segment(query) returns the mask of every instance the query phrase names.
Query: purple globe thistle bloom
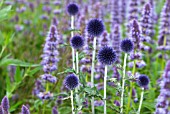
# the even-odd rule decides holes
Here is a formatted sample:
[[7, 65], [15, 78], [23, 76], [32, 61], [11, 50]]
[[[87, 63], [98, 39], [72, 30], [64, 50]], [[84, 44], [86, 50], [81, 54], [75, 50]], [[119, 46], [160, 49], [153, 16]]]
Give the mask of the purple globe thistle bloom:
[[161, 13], [160, 21], [159, 38], [158, 42], [159, 46], [163, 45], [166, 46], [167, 45], [167, 41], [165, 45], [164, 43], [164, 40], [168, 39], [166, 38], [169, 34], [170, 36], [170, 30], [169, 32], [170, 26], [170, 12], [169, 14], [170, 10], [170, 1], [168, 0], [165, 2], [165, 3]]
[[115, 51], [116, 51], [117, 57], [117, 61], [115, 62], [119, 63], [120, 61], [119, 57], [120, 55], [120, 43], [121, 39], [120, 30], [120, 25], [117, 24], [113, 27], [115, 28], [111, 28], [112, 30], [110, 37], [112, 38], [110, 38], [112, 41], [112, 46]]
[[99, 36], [103, 33], [104, 29], [104, 25], [102, 21], [98, 19], [93, 19], [89, 21], [87, 25], [87, 31], [90, 36], [94, 36], [95, 37]]
[[58, 114], [58, 111], [56, 107], [53, 107], [52, 110], [52, 114]]
[[65, 86], [70, 90], [72, 90], [76, 88], [79, 84], [79, 80], [78, 80], [77, 76], [73, 75], [75, 74], [71, 74], [67, 76], [64, 81]]
[[75, 15], [79, 12], [79, 8], [77, 4], [73, 3], [72, 3], [68, 5], [67, 8], [67, 12], [71, 15]]
[[8, 113], [8, 111], [10, 107], [9, 102], [9, 100], [6, 95], [2, 100], [1, 103], [1, 105], [3, 109], [5, 112], [6, 113]]
[[1, 105], [0, 106], [0, 114], [4, 114], [4, 111]]
[[24, 105], [23, 104], [21, 114], [30, 114], [30, 112], [28, 108]]
[[98, 53], [97, 57], [99, 62], [105, 65], [110, 65], [114, 63], [116, 61], [117, 57], [116, 53], [111, 47], [105, 46], [101, 48]]
[[132, 51], [134, 47], [134, 46], [133, 42], [129, 39], [124, 39], [123, 41], [122, 39], [120, 46], [121, 50], [125, 52], [126, 53], [128, 53]]
[[166, 66], [164, 73], [162, 77], [162, 79], [160, 85], [161, 89], [160, 87], [160, 93], [157, 99], [156, 109], [155, 114], [168, 114], [170, 113], [169, 109], [170, 103], [169, 98], [170, 100], [170, 60], [168, 60]]
[[115, 24], [119, 24], [121, 20], [120, 17], [120, 13], [121, 15], [120, 10], [120, 5], [118, 1], [116, 0], [111, 0], [111, 4], [110, 2], [111, 6], [111, 22], [113, 27]]
[[82, 36], [78, 35], [74, 36], [73, 36], [70, 41], [71, 46], [75, 49], [79, 49], [83, 47], [84, 45], [84, 38]]
[[140, 87], [147, 87], [150, 81], [148, 77], [149, 76], [147, 76], [143, 74], [142, 74], [138, 77], [137, 82]]

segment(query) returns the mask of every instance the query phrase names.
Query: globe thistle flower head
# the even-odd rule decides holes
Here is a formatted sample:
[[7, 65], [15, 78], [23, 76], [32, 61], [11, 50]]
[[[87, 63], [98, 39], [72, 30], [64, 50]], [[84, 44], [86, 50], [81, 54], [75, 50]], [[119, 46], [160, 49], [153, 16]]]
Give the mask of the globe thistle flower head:
[[83, 37], [78, 35], [74, 36], [73, 36], [70, 41], [71, 46], [75, 49], [79, 49], [83, 47], [84, 46], [84, 42], [85, 42]]
[[117, 58], [116, 53], [111, 47], [105, 46], [99, 50], [98, 55], [98, 61], [101, 63], [105, 65], [109, 65], [113, 64], [116, 60]]
[[125, 52], [126, 53], [128, 53], [132, 51], [134, 47], [134, 46], [133, 42], [129, 39], [124, 39], [123, 41], [122, 39], [120, 46], [121, 50]]
[[22, 106], [22, 110], [21, 114], [30, 114], [30, 112], [28, 108], [24, 105]]
[[148, 85], [150, 81], [148, 77], [149, 76], [147, 76], [143, 74], [139, 76], [137, 81], [139, 86], [142, 87], [147, 87], [147, 85]]
[[65, 82], [64, 83], [66, 87], [70, 90], [71, 90], [75, 89], [78, 85], [79, 84], [79, 80], [78, 80], [77, 76], [73, 75], [75, 74], [71, 74], [69, 75], [65, 78]]
[[1, 102], [1, 106], [2, 106], [4, 111], [5, 111], [7, 114], [10, 107], [9, 105], [9, 101], [6, 95], [2, 100]]
[[104, 25], [102, 21], [98, 19], [93, 19], [89, 21], [87, 25], [87, 31], [89, 35], [94, 36], [94, 37], [99, 36], [103, 33], [104, 29]]
[[77, 14], [79, 10], [78, 5], [74, 3], [70, 3], [67, 7], [67, 12], [71, 15], [73, 16]]

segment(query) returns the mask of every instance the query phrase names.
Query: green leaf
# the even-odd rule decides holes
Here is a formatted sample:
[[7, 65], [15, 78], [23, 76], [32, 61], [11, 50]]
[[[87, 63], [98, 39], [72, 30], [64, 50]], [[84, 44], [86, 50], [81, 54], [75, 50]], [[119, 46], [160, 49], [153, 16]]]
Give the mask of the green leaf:
[[16, 83], [18, 83], [22, 81], [21, 70], [20, 72], [20, 67], [18, 67], [17, 66], [16, 71], [14, 78]]
[[9, 65], [11, 65], [23, 67], [36, 67], [41, 65], [39, 64], [35, 64], [24, 62], [20, 60], [16, 59], [4, 58], [0, 61], [0, 66]]
[[0, 10], [0, 21], [2, 21], [6, 19], [8, 14], [11, 10], [12, 6], [10, 5], [8, 6], [7, 6], [4, 8]]
[[36, 73], [42, 69], [42, 66], [39, 66], [30, 71], [28, 73], [29, 76], [32, 76]]

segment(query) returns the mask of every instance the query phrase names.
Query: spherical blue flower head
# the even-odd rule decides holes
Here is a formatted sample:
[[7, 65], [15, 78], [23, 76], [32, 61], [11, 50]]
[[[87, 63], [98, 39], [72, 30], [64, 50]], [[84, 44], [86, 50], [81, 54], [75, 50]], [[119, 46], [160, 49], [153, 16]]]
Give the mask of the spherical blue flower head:
[[65, 79], [65, 83], [64, 83], [67, 88], [71, 90], [75, 89], [78, 85], [79, 84], [79, 80], [78, 80], [77, 76], [73, 75], [75, 74], [72, 74], [68, 75]]
[[84, 38], [81, 36], [75, 35], [77, 36], [72, 37], [70, 41], [71, 46], [75, 49], [79, 49], [83, 47], [84, 45]]
[[146, 87], [149, 83], [150, 80], [149, 80], [148, 76], [147, 76], [143, 74], [139, 76], [137, 81], [139, 86], [144, 87]]
[[87, 26], [87, 31], [89, 35], [94, 36], [99, 36], [103, 33], [104, 29], [104, 25], [102, 21], [98, 19], [94, 19], [90, 20]]
[[126, 53], [128, 53], [132, 51], [134, 47], [133, 42], [129, 39], [124, 39], [123, 41], [122, 39], [120, 46], [121, 50], [125, 52]]
[[72, 3], [68, 5], [67, 8], [67, 12], [71, 15], [76, 15], [78, 13], [79, 9], [77, 4], [73, 3]]
[[105, 46], [99, 50], [98, 55], [98, 61], [105, 65], [109, 65], [113, 64], [116, 60], [117, 58], [116, 53], [111, 47]]

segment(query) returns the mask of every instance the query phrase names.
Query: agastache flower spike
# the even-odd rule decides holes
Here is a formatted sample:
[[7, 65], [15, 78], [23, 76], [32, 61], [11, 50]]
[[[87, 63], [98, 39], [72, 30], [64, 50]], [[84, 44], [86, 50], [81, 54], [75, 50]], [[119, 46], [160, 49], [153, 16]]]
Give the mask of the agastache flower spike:
[[23, 104], [21, 114], [30, 114], [30, 112], [28, 108], [24, 105]]
[[169, 114], [170, 112], [169, 108], [168, 108], [170, 105], [170, 100], [169, 102], [170, 96], [170, 60], [167, 61], [169, 62], [167, 62], [165, 70], [163, 75], [162, 78], [160, 85], [161, 89], [160, 87], [160, 93], [157, 99], [156, 109], [155, 114]]
[[8, 114], [9, 107], [10, 109], [9, 101], [7, 97], [8, 96], [6, 96], [2, 99], [1, 104], [2, 107], [6, 114], [7, 112]]
[[0, 106], [0, 114], [4, 114], [4, 111], [1, 105]]
[[119, 8], [120, 10], [120, 6], [118, 1], [116, 0], [111, 0], [111, 4], [110, 2], [111, 6], [111, 16], [112, 20], [111, 21], [113, 27], [115, 24], [119, 24], [120, 22], [120, 13], [121, 15]]

